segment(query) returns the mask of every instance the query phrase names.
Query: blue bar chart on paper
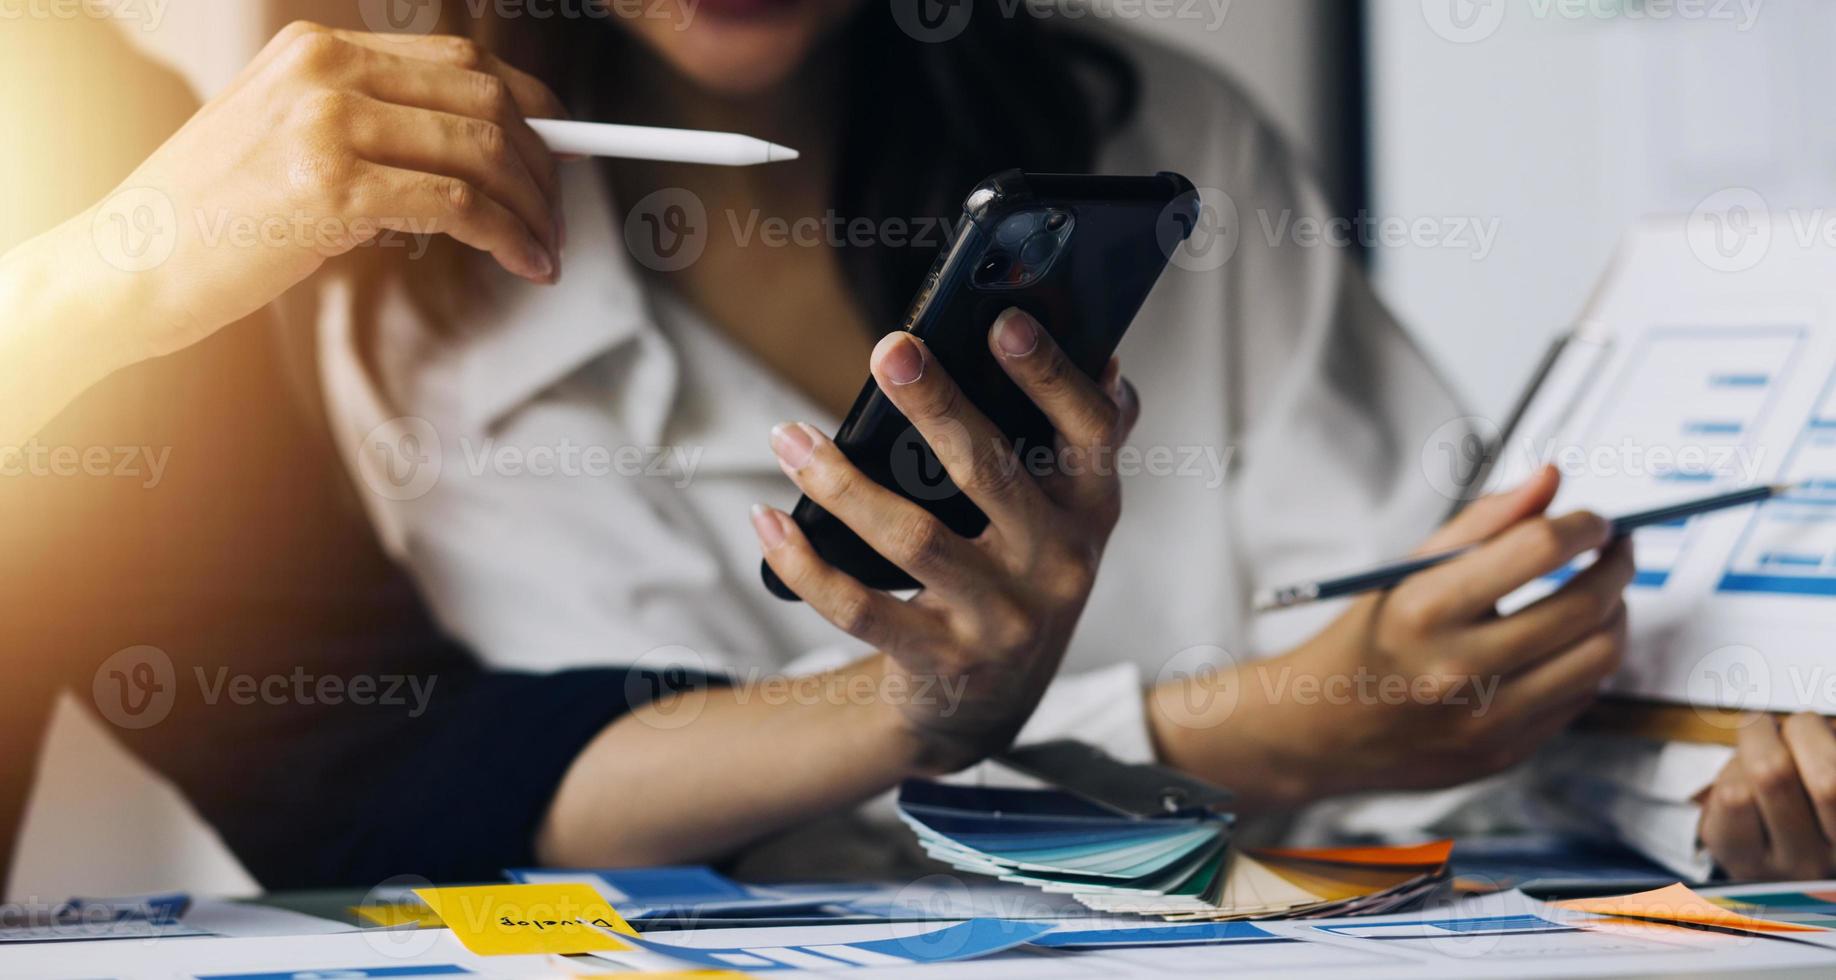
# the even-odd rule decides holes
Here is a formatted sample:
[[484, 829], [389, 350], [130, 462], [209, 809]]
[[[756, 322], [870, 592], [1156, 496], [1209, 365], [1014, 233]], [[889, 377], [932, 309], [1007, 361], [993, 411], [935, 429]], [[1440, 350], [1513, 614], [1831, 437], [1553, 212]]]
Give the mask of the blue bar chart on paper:
[[1836, 597], [1836, 374], [1833, 374], [1785, 461], [1779, 482], [1795, 484], [1792, 494], [1759, 506], [1741, 537], [1718, 588], [1723, 592]]
[[[1751, 328], [1683, 327], [1652, 329], [1639, 339], [1580, 440], [1570, 447], [1552, 447], [1555, 460], [1584, 484], [1591, 503], [1608, 515], [1629, 512], [1662, 502], [1706, 495], [1750, 483], [1752, 435], [1765, 423], [1807, 332], [1799, 326]], [[1663, 587], [1689, 547], [1695, 518], [1640, 530], [1635, 539], [1638, 570], [1635, 585], [1651, 588]]]

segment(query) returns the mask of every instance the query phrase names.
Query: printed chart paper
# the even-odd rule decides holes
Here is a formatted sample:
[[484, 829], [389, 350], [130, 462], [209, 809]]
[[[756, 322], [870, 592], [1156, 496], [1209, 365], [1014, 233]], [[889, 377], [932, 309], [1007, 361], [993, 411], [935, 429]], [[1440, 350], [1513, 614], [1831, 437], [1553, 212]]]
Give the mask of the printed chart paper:
[[[1760, 484], [1792, 483], [1792, 492], [1768, 502], [1640, 530], [1633, 536], [1638, 572], [1629, 596], [1632, 637], [1625, 666], [1612, 685], [1618, 693], [1708, 708], [1836, 711], [1836, 659], [1828, 655], [1836, 628], [1836, 243], [1801, 241], [1779, 217], [1771, 249], [1754, 267], [1732, 272], [1713, 269], [1700, 258], [1704, 245], [1683, 219], [1656, 220], [1632, 231], [1598, 296], [1493, 461], [1488, 490], [1512, 486], [1547, 462], [1562, 470], [1564, 481], [1551, 513], [1587, 508], [1609, 517]], [[1519, 607], [1554, 589], [1574, 568], [1512, 596], [1505, 608]], [[1432, 445], [1424, 457], [1425, 475], [1437, 480], [1444, 468]]]

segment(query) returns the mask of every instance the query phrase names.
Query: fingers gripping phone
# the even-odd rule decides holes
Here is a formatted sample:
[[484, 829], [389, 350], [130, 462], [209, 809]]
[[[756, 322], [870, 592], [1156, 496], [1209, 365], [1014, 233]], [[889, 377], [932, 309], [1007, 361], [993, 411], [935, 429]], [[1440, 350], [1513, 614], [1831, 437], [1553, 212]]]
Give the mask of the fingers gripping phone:
[[[1094, 379], [1103, 370], [1172, 255], [1194, 229], [1199, 207], [1198, 193], [1184, 176], [1165, 172], [1152, 176], [1046, 175], [1013, 170], [989, 178], [970, 191], [957, 233], [932, 267], [906, 317], [903, 328], [920, 338], [964, 393], [1011, 441], [1022, 459], [1032, 447], [1055, 448], [1055, 432], [1044, 414], [1004, 372], [987, 346], [987, 336], [1000, 312], [1012, 307], [1029, 313], [1050, 333], [1074, 365]], [[834, 439], [839, 449], [870, 478], [925, 508], [956, 534], [974, 538], [987, 527], [987, 517], [955, 486], [931, 447], [870, 378]], [[804, 496], [791, 514], [823, 559], [872, 588], [895, 591], [919, 587], [904, 571], [878, 554], [841, 521]], [[767, 588], [781, 599], [797, 598], [766, 564], [761, 569]]]

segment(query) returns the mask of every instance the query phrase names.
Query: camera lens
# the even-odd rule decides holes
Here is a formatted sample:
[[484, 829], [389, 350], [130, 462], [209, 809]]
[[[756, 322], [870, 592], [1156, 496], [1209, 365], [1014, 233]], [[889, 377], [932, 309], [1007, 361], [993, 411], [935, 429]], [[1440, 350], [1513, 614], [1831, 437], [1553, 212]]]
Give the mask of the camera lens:
[[1061, 211], [1053, 211], [1046, 219], [1044, 226], [1049, 231], [1057, 231], [1063, 228], [1069, 219], [1069, 215]]
[[988, 254], [977, 269], [976, 279], [981, 282], [988, 283], [999, 282], [1006, 278], [1012, 260], [1006, 253], [996, 251]]
[[1050, 260], [1058, 245], [1056, 236], [1050, 234], [1042, 233], [1029, 238], [1021, 248], [1020, 255], [1022, 263], [1030, 269], [1036, 269]]
[[997, 241], [1004, 246], [1012, 247], [1025, 239], [1034, 229], [1038, 219], [1038, 215], [1031, 213], [1021, 213], [1010, 216], [997, 227], [995, 236]]

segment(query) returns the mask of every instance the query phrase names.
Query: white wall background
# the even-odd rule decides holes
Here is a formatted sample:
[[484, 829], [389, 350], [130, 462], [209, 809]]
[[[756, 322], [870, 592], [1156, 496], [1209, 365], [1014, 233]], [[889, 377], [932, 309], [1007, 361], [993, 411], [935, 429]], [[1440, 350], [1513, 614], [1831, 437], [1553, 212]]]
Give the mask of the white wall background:
[[1579, 312], [1627, 224], [1646, 214], [1686, 214], [1711, 193], [1735, 186], [1755, 189], [1775, 208], [1836, 206], [1836, 60], [1829, 56], [1836, 30], [1836, 4], [1824, 0], [1690, 0], [1660, 4], [1624, 0], [1367, 0], [1371, 30], [1373, 207], [1381, 214], [1411, 219], [1471, 216], [1498, 223], [1497, 247], [1483, 260], [1460, 248], [1383, 248], [1372, 258], [1381, 290], [1479, 412], [1496, 418], [1505, 412], [1544, 348]]
[[[202, 894], [246, 895], [259, 889], [224, 847], [170, 786], [125, 752], [93, 718], [66, 699], [54, 721], [8, 895], [58, 901], [73, 894], [106, 895], [181, 888]], [[1119, 26], [1143, 29], [1224, 65], [1241, 79], [1289, 135], [1334, 175], [1340, 108], [1331, 99], [1342, 64], [1320, 57], [1319, 31], [1336, 5], [1329, 0], [1203, 0], [1226, 10], [1219, 31], [1203, 29], [1209, 18], [1162, 21], [1129, 20]], [[262, 45], [269, 16], [259, 0], [167, 0], [160, 17], [125, 20], [121, 28], [149, 52], [179, 70], [204, 98], [225, 86]], [[153, 11], [154, 0], [125, 0], [128, 10]], [[293, 9], [311, 10], [313, 5], [290, 0]]]

